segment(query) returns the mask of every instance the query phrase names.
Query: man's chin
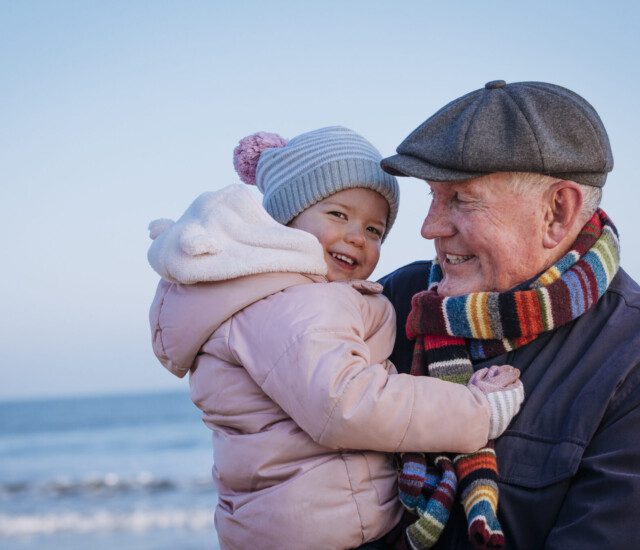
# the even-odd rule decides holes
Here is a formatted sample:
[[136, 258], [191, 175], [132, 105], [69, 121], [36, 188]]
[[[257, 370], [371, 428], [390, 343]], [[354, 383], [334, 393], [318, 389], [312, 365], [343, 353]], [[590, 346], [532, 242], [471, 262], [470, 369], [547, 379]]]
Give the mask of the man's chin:
[[473, 281], [465, 280], [461, 280], [457, 278], [448, 277], [445, 275], [441, 282], [438, 285], [438, 294], [441, 296], [458, 296], [480, 291], [477, 284], [473, 284]]

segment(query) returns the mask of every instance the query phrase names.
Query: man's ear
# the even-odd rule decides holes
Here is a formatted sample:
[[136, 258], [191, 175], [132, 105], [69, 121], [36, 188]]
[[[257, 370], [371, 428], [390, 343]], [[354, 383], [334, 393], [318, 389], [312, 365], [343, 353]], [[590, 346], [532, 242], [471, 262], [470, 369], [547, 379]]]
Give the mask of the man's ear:
[[580, 223], [580, 214], [583, 202], [581, 189], [577, 183], [569, 180], [560, 180], [551, 185], [544, 193], [544, 198], [546, 207], [545, 216], [545, 232], [543, 238], [543, 244], [545, 248], [552, 249], [559, 245], [568, 235], [575, 239], [576, 226]]

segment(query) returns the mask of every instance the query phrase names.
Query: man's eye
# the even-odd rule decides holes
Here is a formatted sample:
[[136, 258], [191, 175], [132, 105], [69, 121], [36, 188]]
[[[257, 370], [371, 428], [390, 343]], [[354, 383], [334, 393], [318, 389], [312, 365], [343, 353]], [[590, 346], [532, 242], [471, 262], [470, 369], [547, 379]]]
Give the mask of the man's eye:
[[368, 231], [379, 237], [382, 237], [383, 232], [379, 229], [375, 227], [371, 226], [370, 225], [367, 229], [367, 231]]
[[462, 197], [456, 192], [452, 200], [455, 203], [466, 203], [471, 202]]

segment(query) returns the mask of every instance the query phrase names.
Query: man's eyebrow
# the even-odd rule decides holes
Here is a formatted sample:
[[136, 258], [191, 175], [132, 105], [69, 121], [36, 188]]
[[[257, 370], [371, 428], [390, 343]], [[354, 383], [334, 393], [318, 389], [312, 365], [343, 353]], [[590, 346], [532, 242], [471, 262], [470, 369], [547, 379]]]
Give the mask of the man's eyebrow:
[[483, 189], [476, 187], [470, 187], [458, 184], [453, 184], [451, 188], [454, 192], [463, 194], [467, 196], [478, 198], [483, 195]]

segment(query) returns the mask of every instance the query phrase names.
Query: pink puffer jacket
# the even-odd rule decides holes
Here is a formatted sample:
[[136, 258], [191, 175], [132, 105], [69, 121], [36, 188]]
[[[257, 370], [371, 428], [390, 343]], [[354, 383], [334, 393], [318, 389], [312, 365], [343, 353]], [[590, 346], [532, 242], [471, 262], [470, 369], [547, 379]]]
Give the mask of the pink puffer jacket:
[[489, 429], [490, 409], [486, 398], [462, 385], [446, 383], [434, 378], [399, 375], [386, 359], [392, 351], [395, 334], [394, 312], [389, 302], [379, 294], [363, 294], [347, 283], [327, 283], [323, 277], [296, 273], [259, 273], [220, 281], [186, 284], [161, 280], [150, 313], [154, 351], [164, 366], [180, 378], [189, 373], [192, 400], [202, 410], [204, 422], [213, 431], [214, 461], [213, 473], [219, 496], [214, 520], [222, 548], [309, 549], [350, 548], [385, 535], [397, 522], [401, 514], [391, 453], [401, 451], [473, 451], [486, 442]]
[[401, 512], [397, 497], [396, 478], [390, 455], [369, 451], [473, 451], [487, 441], [490, 411], [485, 399], [461, 385], [448, 384], [434, 378], [399, 375], [385, 358], [390, 354], [396, 326], [391, 306], [384, 297], [362, 295], [345, 283], [314, 283], [310, 278], [294, 274], [261, 274], [219, 283], [191, 285], [160, 283], [151, 313], [155, 352], [167, 368], [180, 377], [190, 371], [191, 396], [214, 435], [214, 476], [220, 497], [214, 521], [223, 548], [350, 548], [382, 536], [396, 524]]

